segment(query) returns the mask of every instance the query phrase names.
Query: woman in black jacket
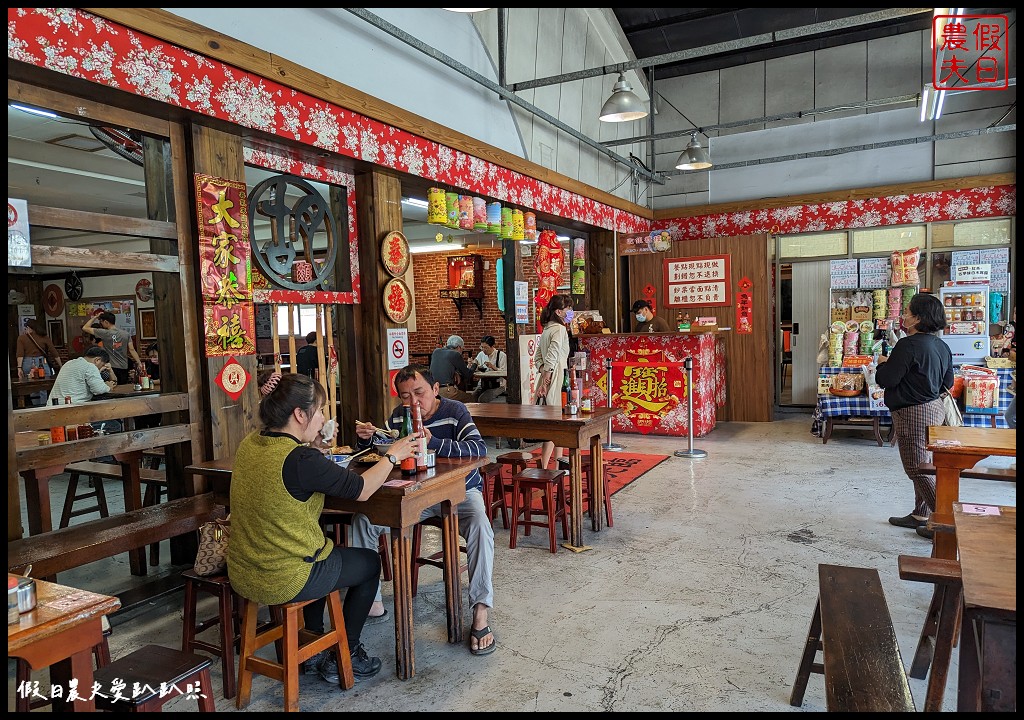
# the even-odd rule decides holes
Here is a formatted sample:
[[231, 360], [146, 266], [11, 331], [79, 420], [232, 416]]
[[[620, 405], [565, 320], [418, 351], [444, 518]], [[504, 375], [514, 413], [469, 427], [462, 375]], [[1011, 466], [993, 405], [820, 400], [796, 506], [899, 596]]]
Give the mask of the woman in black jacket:
[[889, 523], [901, 527], [914, 528], [922, 537], [932, 538], [933, 531], [927, 528], [928, 519], [935, 506], [935, 479], [919, 471], [920, 464], [931, 462], [931, 455], [926, 449], [928, 427], [942, 425], [946, 416], [940, 394], [951, 388], [953, 383], [952, 355], [948, 346], [938, 335], [946, 326], [944, 309], [940, 300], [933, 295], [918, 293], [912, 299], [900, 318], [907, 335], [895, 344], [888, 358], [882, 357], [876, 373], [876, 382], [885, 389], [884, 400], [891, 413], [903, 468], [914, 484], [915, 506], [911, 513], [902, 517], [889, 517]]

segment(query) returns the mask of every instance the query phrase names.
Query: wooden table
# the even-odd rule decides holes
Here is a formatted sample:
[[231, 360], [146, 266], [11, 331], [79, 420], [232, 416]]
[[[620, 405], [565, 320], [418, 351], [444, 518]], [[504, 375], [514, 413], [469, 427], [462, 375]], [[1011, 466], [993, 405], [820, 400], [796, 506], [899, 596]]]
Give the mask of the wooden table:
[[[412, 534], [423, 510], [437, 504], [442, 508], [442, 539], [448, 642], [461, 643], [463, 639], [462, 603], [459, 549], [458, 520], [454, 507], [466, 498], [465, 479], [470, 472], [489, 462], [487, 457], [473, 458], [437, 458], [436, 467], [405, 479], [397, 468], [393, 469], [387, 482], [366, 501], [347, 500], [328, 496], [325, 500], [325, 509], [364, 514], [375, 524], [390, 527], [394, 601], [396, 660], [396, 675], [403, 680], [413, 677], [415, 672], [411, 569], [412, 565]], [[222, 496], [224, 504], [230, 508], [229, 495], [233, 459], [221, 459], [188, 466], [185, 471], [202, 475], [213, 480], [215, 495]]]
[[499, 386], [501, 380], [507, 379], [507, 370], [478, 370], [474, 372], [474, 378], [481, 381], [483, 389], [495, 388]]
[[[50, 666], [50, 684], [63, 688], [63, 697], [53, 699], [53, 711], [95, 711], [95, 704], [91, 699], [93, 680], [92, 647], [102, 642], [102, 617], [120, 608], [121, 604], [117, 597], [101, 595], [37, 579], [37, 606], [35, 610], [21, 614], [18, 624], [8, 624], [8, 656], [25, 660], [33, 671]], [[77, 680], [78, 699], [68, 699], [71, 679]]]
[[960, 557], [963, 591], [963, 623], [960, 637], [958, 691], [958, 711], [1016, 711], [1016, 508], [1012, 507], [953, 503], [953, 514]]
[[[980, 461], [992, 455], [1016, 457], [1016, 430], [964, 427], [932, 426], [928, 428], [928, 441], [927, 450], [933, 454], [932, 462], [936, 469], [936, 506], [931, 518], [931, 524], [953, 528], [953, 503], [959, 500], [959, 483], [961, 470], [972, 467]], [[957, 554], [955, 533], [944, 532], [940, 529], [934, 533], [933, 556], [956, 560]]]
[[[26, 508], [30, 536], [53, 531], [51, 502], [49, 484], [51, 478], [64, 472], [65, 463], [55, 465], [19, 470], [24, 480], [26, 497]], [[142, 451], [120, 452], [113, 456], [122, 466], [122, 480], [124, 488], [124, 503], [126, 512], [142, 508], [142, 496], [140, 472], [142, 456]], [[130, 567], [132, 575], [143, 576], [148, 575], [144, 547], [129, 551]], [[21, 451], [38, 445], [38, 432], [16, 432], [16, 451]]]
[[468, 403], [467, 406], [480, 433], [485, 436], [527, 438], [543, 438], [569, 450], [570, 478], [570, 539], [564, 546], [577, 552], [588, 549], [583, 543], [582, 519], [583, 515], [581, 449], [589, 447], [591, 460], [590, 481], [590, 507], [596, 508], [591, 514], [593, 531], [598, 532], [603, 528], [604, 514], [597, 509], [603, 508], [603, 452], [602, 441], [607, 439], [610, 418], [623, 412], [621, 408], [616, 407], [595, 409], [591, 414], [564, 415], [560, 407], [541, 405], [523, 405], [492, 403]]
[[44, 392], [48, 393], [54, 384], [56, 377], [52, 376], [44, 379], [24, 380], [11, 380], [11, 391], [15, 408], [22, 408], [26, 407], [26, 398], [30, 395], [40, 392]]

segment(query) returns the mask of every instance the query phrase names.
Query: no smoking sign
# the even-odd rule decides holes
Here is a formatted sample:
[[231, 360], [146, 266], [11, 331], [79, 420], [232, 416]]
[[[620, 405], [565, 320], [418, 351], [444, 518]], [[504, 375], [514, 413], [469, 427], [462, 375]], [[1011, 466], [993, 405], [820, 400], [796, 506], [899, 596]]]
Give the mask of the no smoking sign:
[[408, 343], [408, 332], [406, 328], [387, 328], [388, 370], [398, 370], [409, 364]]

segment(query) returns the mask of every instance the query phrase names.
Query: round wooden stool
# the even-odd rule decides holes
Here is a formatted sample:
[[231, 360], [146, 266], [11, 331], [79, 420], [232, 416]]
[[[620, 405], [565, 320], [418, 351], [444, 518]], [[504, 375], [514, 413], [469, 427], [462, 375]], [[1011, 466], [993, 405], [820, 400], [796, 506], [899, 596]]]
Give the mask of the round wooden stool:
[[[222, 696], [227, 699], [233, 698], [236, 692], [235, 653], [239, 642], [238, 627], [238, 598], [232, 590], [227, 574], [202, 577], [190, 569], [181, 573], [185, 581], [184, 596], [183, 631], [181, 648], [183, 652], [192, 653], [196, 650], [202, 650], [221, 658], [222, 672]], [[197, 609], [198, 597], [200, 592], [210, 594], [218, 599], [218, 616], [197, 622]], [[197, 635], [214, 626], [219, 626], [219, 643], [196, 639]]]

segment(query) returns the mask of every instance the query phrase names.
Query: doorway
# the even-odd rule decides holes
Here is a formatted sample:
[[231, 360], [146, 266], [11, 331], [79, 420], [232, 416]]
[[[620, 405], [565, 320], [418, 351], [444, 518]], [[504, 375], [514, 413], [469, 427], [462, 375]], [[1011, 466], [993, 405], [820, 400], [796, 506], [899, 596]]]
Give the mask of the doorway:
[[780, 263], [777, 267], [779, 282], [776, 364], [776, 384], [779, 407], [813, 407], [817, 402], [818, 351], [819, 339], [827, 324], [828, 316], [827, 312], [829, 293], [829, 265], [828, 260], [787, 263]]

